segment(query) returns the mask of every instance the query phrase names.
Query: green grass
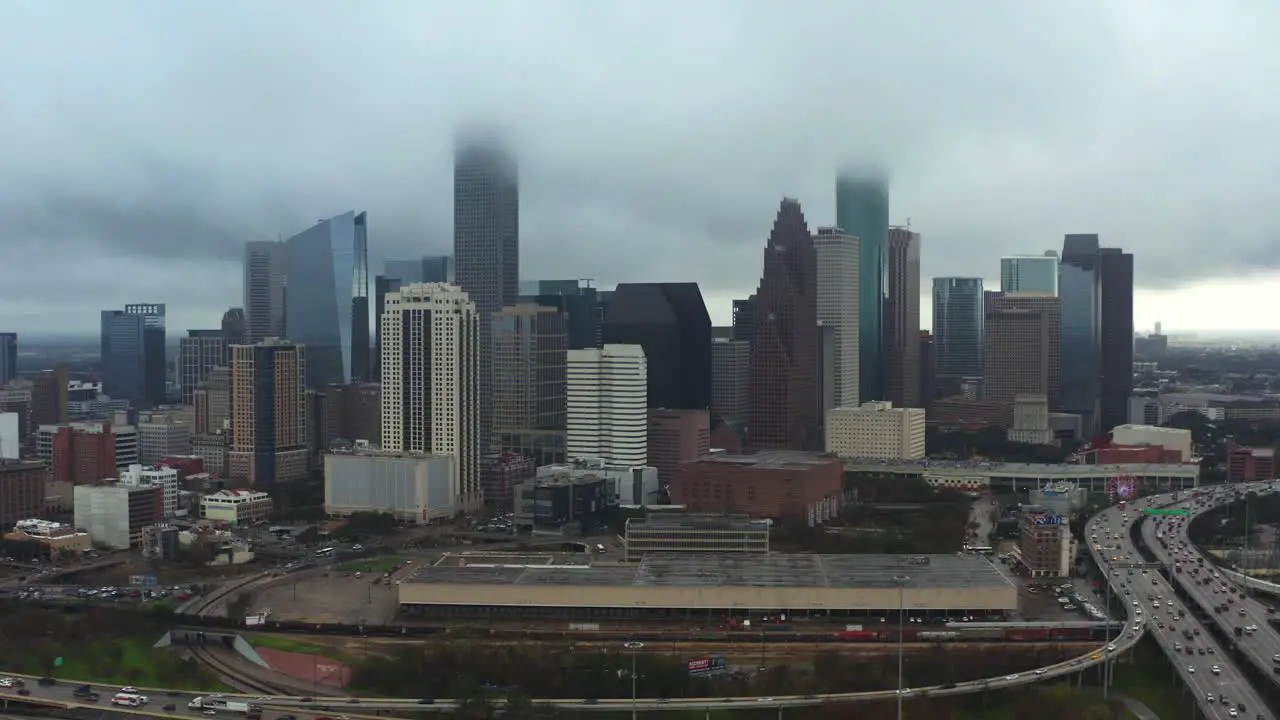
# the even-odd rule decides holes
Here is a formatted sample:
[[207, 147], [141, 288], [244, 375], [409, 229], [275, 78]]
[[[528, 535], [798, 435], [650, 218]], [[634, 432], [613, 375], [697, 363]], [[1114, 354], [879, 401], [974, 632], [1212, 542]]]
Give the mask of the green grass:
[[1115, 671], [1114, 690], [1129, 696], [1143, 703], [1149, 708], [1162, 720], [1192, 720], [1192, 701], [1171, 679], [1168, 669], [1142, 665], [1118, 664]]
[[395, 570], [403, 565], [403, 559], [395, 556], [388, 556], [355, 561], [339, 565], [336, 569], [343, 572], [375, 573], [380, 574]]
[[236, 692], [206, 676], [200, 667], [191, 661], [179, 661], [169, 650], [153, 648], [150, 641], [137, 638], [125, 638], [113, 642], [111, 647], [89, 644], [76, 648], [69, 648], [62, 666], [52, 670], [52, 676], [63, 680], [102, 684], [131, 685], [146, 687], [166, 687], [188, 690]]
[[310, 643], [289, 637], [277, 635], [251, 635], [247, 634], [243, 636], [252, 646], [294, 653], [314, 655], [325, 655], [328, 651]]

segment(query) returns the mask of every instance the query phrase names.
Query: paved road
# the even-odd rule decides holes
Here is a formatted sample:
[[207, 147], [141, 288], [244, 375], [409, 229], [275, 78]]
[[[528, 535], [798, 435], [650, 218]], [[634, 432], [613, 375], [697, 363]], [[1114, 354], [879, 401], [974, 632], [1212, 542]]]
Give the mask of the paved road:
[[[1179, 563], [1181, 572], [1172, 574], [1184, 591], [1212, 617], [1214, 622], [1228, 635], [1232, 635], [1236, 628], [1257, 628], [1253, 632], [1242, 634], [1236, 642], [1244, 655], [1274, 681], [1280, 681], [1280, 676], [1272, 672], [1272, 667], [1280, 667], [1280, 635], [1267, 620], [1275, 614], [1267, 612], [1271, 606], [1247, 595], [1243, 589], [1231, 582], [1206, 561], [1190, 541], [1187, 531], [1190, 519], [1164, 518], [1157, 522], [1152, 518], [1143, 529], [1144, 539], [1164, 564]], [[1216, 489], [1208, 496], [1184, 501], [1181, 506], [1191, 510], [1193, 517], [1232, 500], [1237, 492], [1257, 491], [1262, 495], [1273, 491], [1269, 484], [1256, 484]], [[1227, 609], [1220, 612], [1216, 609], [1225, 604]]]
[[[1112, 578], [1117, 581], [1124, 600], [1138, 612], [1146, 629], [1168, 655], [1186, 686], [1194, 693], [1205, 716], [1227, 720], [1234, 717], [1272, 719], [1262, 700], [1216, 640], [1193, 616], [1186, 613], [1160, 574], [1156, 570], [1122, 569], [1114, 566], [1144, 562], [1131, 541], [1130, 530], [1134, 522], [1144, 523], [1143, 516], [1134, 507], [1125, 512], [1118, 508], [1111, 508], [1099, 514], [1087, 527], [1091, 547], [1101, 546], [1107, 562], [1113, 566], [1109, 571]], [[1173, 503], [1172, 497], [1165, 494], [1137, 504], [1161, 506]], [[1183, 636], [1184, 629], [1193, 632], [1193, 640], [1187, 641]], [[1224, 692], [1229, 700], [1229, 706], [1220, 702]], [[1191, 656], [1186, 654], [1188, 645], [1193, 648]], [[1211, 670], [1216, 664], [1218, 672]]]

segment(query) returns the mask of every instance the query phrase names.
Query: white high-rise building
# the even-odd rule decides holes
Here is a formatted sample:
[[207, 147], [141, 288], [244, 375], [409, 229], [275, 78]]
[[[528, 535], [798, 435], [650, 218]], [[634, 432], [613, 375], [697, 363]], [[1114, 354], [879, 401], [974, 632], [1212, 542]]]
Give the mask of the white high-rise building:
[[413, 283], [386, 295], [382, 318], [381, 383], [381, 427], [382, 449], [387, 451], [441, 455], [453, 457], [452, 488], [460, 509], [473, 510], [483, 503], [479, 473], [480, 437], [479, 392], [479, 322], [475, 305], [460, 287], [443, 283]]
[[830, 333], [830, 347], [821, 354], [823, 366], [819, 371], [822, 382], [819, 393], [822, 414], [835, 407], [853, 407], [859, 404], [860, 363], [859, 359], [860, 327], [860, 240], [839, 228], [823, 227], [813, 237], [817, 263], [817, 318], [824, 331]]
[[590, 458], [603, 460], [605, 464], [619, 466], [645, 466], [647, 461], [648, 410], [647, 405], [647, 359], [640, 345], [607, 344], [600, 348], [569, 350], [567, 354], [567, 382], [566, 386], [567, 424], [566, 453], [569, 459]]
[[918, 408], [895, 408], [888, 401], [874, 401], [855, 407], [843, 407], [830, 410], [826, 417], [826, 450], [841, 458], [854, 459], [905, 460], [917, 460], [925, 458], [926, 410]]

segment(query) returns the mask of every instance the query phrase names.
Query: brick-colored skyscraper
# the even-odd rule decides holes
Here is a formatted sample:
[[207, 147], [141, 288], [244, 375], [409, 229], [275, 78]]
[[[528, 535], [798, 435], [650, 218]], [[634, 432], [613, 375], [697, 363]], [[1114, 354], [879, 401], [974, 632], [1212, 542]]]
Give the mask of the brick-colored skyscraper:
[[821, 445], [821, 420], [818, 416], [817, 272], [814, 245], [799, 201], [784, 197], [778, 212], [764, 252], [764, 270], [757, 291], [752, 298], [753, 325], [750, 368], [750, 396], [749, 445], [760, 449], [819, 449]]
[[985, 305], [985, 328], [983, 396], [985, 400], [1011, 404], [1019, 393], [1048, 396], [1049, 408], [1057, 407], [1061, 400], [1061, 319], [1059, 299], [1054, 295], [1026, 293], [987, 293]]

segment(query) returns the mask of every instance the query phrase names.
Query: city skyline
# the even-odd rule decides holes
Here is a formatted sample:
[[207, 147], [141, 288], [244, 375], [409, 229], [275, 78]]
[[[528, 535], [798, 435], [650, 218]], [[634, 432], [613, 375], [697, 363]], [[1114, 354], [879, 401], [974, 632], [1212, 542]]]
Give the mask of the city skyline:
[[[981, 275], [996, 280], [989, 258], [1051, 246], [1065, 233], [1095, 233], [1138, 256], [1137, 325], [1163, 320], [1169, 329], [1277, 326], [1262, 302], [1274, 283], [1267, 185], [1254, 176], [1275, 163], [1263, 138], [1271, 113], [1241, 88], [1265, 84], [1264, 63], [1235, 61], [1272, 52], [1254, 36], [1267, 19], [1230, 6], [1170, 11], [1164, 34], [1151, 38], [1142, 19], [1100, 2], [1092, 14], [1036, 4], [1003, 4], [976, 19], [945, 3], [875, 6], [733, 7], [730, 31], [715, 0], [682, 15], [681, 32], [655, 37], [623, 2], [584, 16], [531, 0], [510, 38], [471, 65], [458, 39], [490, 27], [494, 18], [472, 6], [445, 15], [425, 6], [389, 3], [348, 13], [334, 6], [299, 14], [297, 4], [184, 3], [180, 11], [153, 13], [145, 1], [118, 8], [87, 8], [70, 17], [39, 4], [5, 5], [0, 18], [21, 41], [0, 50], [0, 62], [21, 64], [23, 82], [10, 89], [12, 128], [25, 139], [5, 149], [0, 203], [10, 218], [0, 252], [0, 315], [15, 332], [93, 332], [92, 307], [118, 307], [131, 300], [119, 279], [147, 272], [151, 296], [168, 303], [174, 328], [204, 327], [240, 295], [238, 262], [246, 241], [275, 239], [345, 207], [362, 207], [378, 220], [370, 241], [376, 258], [447, 253], [452, 232], [449, 159], [455, 130], [480, 121], [509, 129], [522, 166], [522, 276], [551, 279], [569, 272], [610, 288], [615, 282], [698, 281], [716, 324], [727, 322], [729, 300], [747, 295], [760, 269], [755, 246], [780, 196], [797, 197], [814, 225], [836, 224], [831, 176], [851, 160], [873, 162], [892, 176], [893, 223], [910, 223], [925, 239], [921, 277]], [[902, 27], [906, 41], [867, 37], [858, 67], [792, 51], [842, 27], [865, 28], [871, 23]], [[1215, 115], [1168, 123], [1169, 109], [1204, 83], [1221, 103], [1252, 108], [1238, 118]], [[274, 52], [226, 59], [220, 29], [252, 27], [238, 42], [262, 43]], [[352, 39], [343, 52], [317, 53], [299, 39], [333, 31]], [[154, 70], [154, 52], [197, 81], [176, 85]], [[1193, 49], [1226, 37], [1212, 67], [1190, 60]], [[139, 116], [112, 89], [128, 86], [154, 108]], [[49, 39], [89, 29], [73, 54]], [[54, 274], [79, 290], [66, 298], [47, 291]], [[634, 63], [629, 47], [648, 48], [657, 63]], [[1213, 236], [1219, 252], [1197, 257], [1200, 238]], [[830, 87], [848, 87], [848, 101], [828, 99]], [[1220, 319], [1208, 308], [1215, 300], [1234, 309]], [[948, 43], [923, 43], [944, 27]], [[1237, 82], [1218, 83], [1227, 66]]]

